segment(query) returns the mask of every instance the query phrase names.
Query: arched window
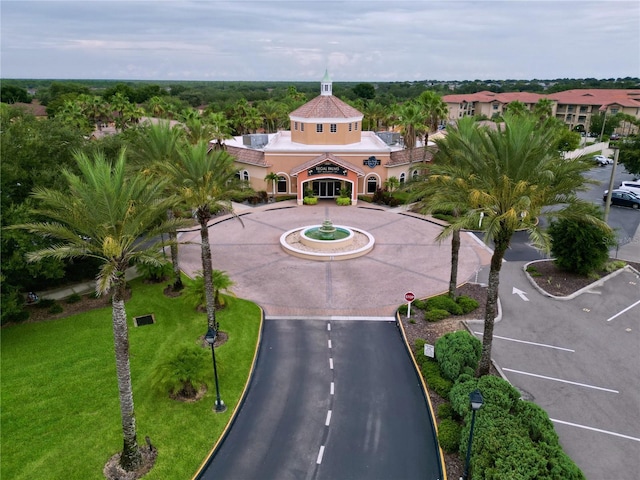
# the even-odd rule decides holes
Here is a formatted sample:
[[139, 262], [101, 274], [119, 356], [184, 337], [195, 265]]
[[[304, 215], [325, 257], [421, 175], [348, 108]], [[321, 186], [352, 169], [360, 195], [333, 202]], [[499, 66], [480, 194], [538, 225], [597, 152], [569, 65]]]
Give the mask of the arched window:
[[243, 180], [245, 181], [249, 181], [250, 177], [249, 176], [249, 172], [245, 170], [243, 172]]
[[405, 183], [406, 179], [406, 174], [403, 172], [400, 174], [399, 181], [401, 184]]
[[416, 170], [413, 170], [412, 175], [412, 180], [416, 180], [419, 176], [419, 172], [416, 168]]
[[280, 193], [287, 193], [287, 181], [286, 177], [282, 176], [278, 176], [277, 188], [277, 192]]
[[374, 176], [370, 176], [367, 180], [367, 194], [371, 194], [375, 193], [378, 187], [378, 185], [377, 178]]

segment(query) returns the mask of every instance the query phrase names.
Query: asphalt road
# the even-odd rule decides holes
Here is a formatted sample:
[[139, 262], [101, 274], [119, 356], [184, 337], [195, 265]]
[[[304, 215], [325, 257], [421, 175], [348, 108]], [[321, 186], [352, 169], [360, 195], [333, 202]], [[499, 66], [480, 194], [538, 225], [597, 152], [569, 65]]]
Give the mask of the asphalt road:
[[428, 407], [394, 322], [382, 321], [266, 320], [257, 366], [247, 398], [230, 433], [199, 478], [244, 480], [259, 479], [297, 480], [310, 479], [441, 479], [442, 475]]
[[[640, 454], [640, 383], [637, 378], [640, 367], [640, 278], [633, 272], [624, 272], [571, 300], [554, 300], [540, 294], [527, 279], [522, 269], [525, 262], [508, 262], [503, 265], [500, 286], [502, 318], [495, 326], [492, 356], [510, 382], [522, 392], [523, 396], [545, 409], [554, 423], [565, 451], [582, 469], [589, 480], [612, 478], [627, 480], [637, 479]], [[481, 338], [482, 322], [471, 324], [472, 330]], [[525, 293], [521, 295], [513, 292], [513, 286]]]
[[[611, 206], [607, 224], [617, 232], [619, 246], [629, 243], [632, 239], [640, 223], [640, 212], [626, 207]], [[613, 167], [611, 164], [603, 167], [595, 167], [587, 173], [587, 177], [597, 183], [590, 185], [587, 191], [579, 193], [579, 197], [590, 201], [604, 208], [604, 204], [602, 199], [604, 191], [608, 188]], [[635, 177], [627, 172], [622, 165], [618, 165], [614, 177], [614, 189], [620, 185], [623, 180], [631, 180]]]

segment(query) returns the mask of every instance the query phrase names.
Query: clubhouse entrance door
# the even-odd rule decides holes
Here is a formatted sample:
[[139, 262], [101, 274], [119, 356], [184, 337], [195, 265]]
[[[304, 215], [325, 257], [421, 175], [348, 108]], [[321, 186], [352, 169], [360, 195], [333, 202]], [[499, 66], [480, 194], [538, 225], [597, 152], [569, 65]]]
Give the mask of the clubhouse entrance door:
[[339, 196], [342, 185], [341, 181], [332, 180], [328, 180], [317, 180], [312, 182], [312, 188], [314, 196], [321, 198], [335, 198]]

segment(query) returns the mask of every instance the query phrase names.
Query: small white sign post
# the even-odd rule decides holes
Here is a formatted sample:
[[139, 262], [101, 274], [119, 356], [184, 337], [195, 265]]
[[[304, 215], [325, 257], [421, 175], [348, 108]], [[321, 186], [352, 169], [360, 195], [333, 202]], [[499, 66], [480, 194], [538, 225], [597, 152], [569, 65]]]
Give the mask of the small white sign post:
[[433, 358], [435, 357], [435, 354], [434, 345], [426, 344], [425, 342], [424, 347], [424, 355], [428, 357]]
[[411, 312], [411, 304], [415, 298], [415, 296], [413, 292], [407, 292], [404, 297], [407, 302], [408, 302], [407, 317], [408, 318], [410, 318]]

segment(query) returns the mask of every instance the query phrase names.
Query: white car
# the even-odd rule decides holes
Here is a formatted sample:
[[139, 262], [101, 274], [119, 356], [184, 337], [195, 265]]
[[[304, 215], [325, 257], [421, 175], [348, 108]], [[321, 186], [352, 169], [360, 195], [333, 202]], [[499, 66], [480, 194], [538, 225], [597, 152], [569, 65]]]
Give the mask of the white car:
[[602, 155], [597, 155], [592, 158], [601, 166], [605, 166], [609, 164], [613, 164], [613, 160]]
[[632, 192], [638, 196], [640, 196], [640, 180], [634, 180], [630, 181], [625, 181], [621, 182], [621, 184], [618, 188], [618, 189]]

